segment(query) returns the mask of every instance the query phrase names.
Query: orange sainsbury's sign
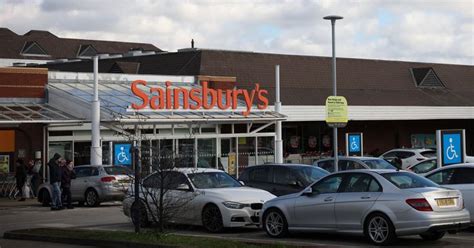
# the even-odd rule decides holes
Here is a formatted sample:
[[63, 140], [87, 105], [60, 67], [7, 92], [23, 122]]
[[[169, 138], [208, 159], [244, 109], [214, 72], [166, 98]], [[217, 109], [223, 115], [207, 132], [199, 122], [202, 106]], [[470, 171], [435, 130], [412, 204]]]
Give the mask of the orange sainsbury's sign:
[[165, 88], [161, 87], [152, 87], [146, 92], [139, 88], [139, 85], [147, 86], [147, 82], [143, 80], [134, 80], [131, 85], [131, 90], [133, 94], [141, 100], [141, 103], [132, 103], [131, 107], [135, 110], [149, 109], [154, 110], [174, 110], [178, 109], [191, 110], [196, 110], [203, 109], [207, 110], [217, 108], [221, 110], [238, 109], [238, 101], [239, 97], [245, 101], [246, 107], [242, 114], [246, 116], [250, 113], [255, 102], [258, 109], [262, 110], [267, 108], [269, 103], [267, 90], [261, 89], [259, 84], [255, 84], [255, 88], [251, 90], [243, 89], [213, 89], [208, 87], [208, 82], [201, 82], [202, 87], [189, 89], [183, 88], [173, 87], [170, 81], [165, 82]]

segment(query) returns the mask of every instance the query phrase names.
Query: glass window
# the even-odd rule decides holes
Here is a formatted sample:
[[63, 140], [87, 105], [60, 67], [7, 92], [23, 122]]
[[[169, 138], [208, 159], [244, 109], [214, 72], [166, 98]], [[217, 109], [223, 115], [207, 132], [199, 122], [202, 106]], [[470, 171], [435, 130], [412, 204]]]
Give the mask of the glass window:
[[284, 185], [297, 185], [297, 179], [294, 172], [288, 168], [280, 166], [274, 166], [273, 169], [274, 179], [274, 183]]
[[334, 161], [332, 160], [324, 160], [326, 161], [321, 161], [317, 163], [317, 166], [325, 170], [330, 172], [334, 172]]
[[133, 173], [128, 167], [120, 166], [111, 166], [109, 167], [104, 167], [105, 170], [107, 174], [112, 175], [133, 175]]
[[453, 177], [451, 181], [451, 184], [473, 184], [474, 182], [474, 168], [456, 168]]
[[301, 167], [293, 169], [295, 172], [297, 176], [297, 178], [299, 178], [304, 182], [302, 183], [306, 186], [316, 181], [329, 174], [330, 173], [326, 171], [315, 167], [305, 166], [306, 167]]
[[394, 152], [385, 153], [387, 154], [383, 155], [384, 158], [392, 158], [397, 156], [396, 152], [392, 151]]
[[400, 151], [398, 153], [397, 151], [397, 156], [401, 159], [405, 159], [411, 157], [415, 155], [416, 154], [412, 152]]
[[[72, 142], [49, 142], [49, 159], [51, 159], [54, 155], [56, 153], [60, 154], [61, 156], [67, 160], [73, 160]], [[74, 164], [78, 165], [77, 163]]]
[[[178, 186], [184, 184], [188, 184], [189, 186], [187, 179], [185, 175], [179, 172], [163, 172], [163, 174], [157, 173], [155, 173], [145, 179], [143, 183], [143, 186], [147, 188], [159, 188], [162, 184], [164, 188], [168, 189], [173, 190], [177, 189]], [[162, 181], [163, 179], [163, 183], [161, 183]]]
[[425, 157], [430, 158], [438, 157], [437, 156], [437, 155], [436, 151], [423, 151], [425, 152], [421, 152], [420, 154]]
[[217, 168], [216, 163], [216, 139], [198, 139], [198, 158], [197, 167], [202, 168]]
[[343, 175], [335, 175], [337, 176], [333, 176], [325, 178], [320, 181], [312, 186], [313, 193], [314, 192], [318, 192], [319, 194], [332, 193], [336, 193], [338, 190], [342, 181]]
[[393, 172], [389, 173], [385, 173], [381, 175], [397, 187], [401, 189], [419, 188], [428, 187], [439, 187], [438, 185], [427, 179], [418, 175], [412, 173], [406, 172]]
[[196, 188], [204, 189], [215, 188], [222, 188], [239, 187], [243, 186], [241, 184], [225, 172], [208, 172], [204, 173], [198, 173], [188, 174], [188, 176]]
[[90, 167], [75, 167], [74, 169], [76, 174], [76, 178], [87, 177], [91, 176], [92, 172], [92, 168]]
[[74, 161], [75, 165], [90, 165], [90, 158], [91, 146], [91, 142], [74, 142]]
[[249, 172], [250, 181], [255, 182], [271, 182], [270, 171], [270, 166], [260, 166], [262, 167], [254, 168]]
[[178, 141], [178, 149], [179, 163], [179, 167], [186, 167], [190, 168], [194, 167], [194, 139], [181, 139], [176, 141]]
[[427, 160], [429, 161], [424, 161], [420, 163], [419, 163], [411, 168], [412, 171], [418, 174], [422, 173], [426, 173], [435, 169], [436, 169], [437, 165], [437, 161], [435, 160]]
[[369, 192], [382, 192], [383, 190], [379, 183], [378, 183], [376, 179], [372, 178], [372, 179], [369, 186]]
[[364, 163], [371, 169], [398, 169], [385, 160], [381, 159], [371, 159], [369, 160], [363, 160]]
[[373, 178], [369, 175], [363, 174], [351, 174], [346, 178], [347, 182], [347, 183], [343, 191], [344, 192], [364, 192], [368, 191], [369, 186], [372, 179]]
[[445, 169], [447, 170], [442, 170], [428, 176], [427, 177], [427, 178], [436, 183], [442, 185], [449, 184], [453, 175], [454, 171], [454, 169]]

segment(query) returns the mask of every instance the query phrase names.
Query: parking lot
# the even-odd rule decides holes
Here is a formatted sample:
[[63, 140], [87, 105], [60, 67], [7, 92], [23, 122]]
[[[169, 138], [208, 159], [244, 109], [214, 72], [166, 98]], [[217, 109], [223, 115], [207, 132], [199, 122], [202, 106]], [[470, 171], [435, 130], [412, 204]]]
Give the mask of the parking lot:
[[[10, 200], [0, 199], [0, 218], [2, 221], [0, 227], [0, 235], [9, 230], [42, 227], [63, 227], [110, 230], [133, 231], [133, 226], [123, 214], [120, 202], [110, 203], [105, 203], [96, 208], [78, 207], [72, 210], [50, 211], [49, 208], [40, 207], [37, 203], [32, 200], [20, 204]], [[173, 233], [206, 237], [216, 237], [226, 239], [233, 239], [250, 241], [267, 242], [283, 242], [297, 246], [306, 247], [366, 247], [370, 245], [365, 239], [361, 237], [308, 233], [292, 234], [287, 238], [275, 240], [270, 238], [262, 231], [256, 228], [227, 229], [224, 233], [215, 234], [211, 234], [198, 227], [182, 226], [175, 226], [172, 231]], [[417, 236], [403, 237], [394, 245], [399, 246], [452, 247], [474, 247], [474, 236], [472, 231], [467, 231], [454, 235], [448, 234], [442, 240], [435, 242], [430, 242], [424, 241]], [[63, 245], [24, 241], [13, 241], [0, 239], [0, 247], [36, 247], [40, 244], [43, 247], [67, 247]], [[78, 247], [71, 244], [69, 247]]]

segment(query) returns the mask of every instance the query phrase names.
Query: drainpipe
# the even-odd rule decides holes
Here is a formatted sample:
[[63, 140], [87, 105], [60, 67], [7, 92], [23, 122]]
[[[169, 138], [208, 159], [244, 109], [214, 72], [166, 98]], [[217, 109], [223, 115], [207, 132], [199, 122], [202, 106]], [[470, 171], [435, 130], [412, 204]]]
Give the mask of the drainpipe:
[[102, 150], [100, 134], [100, 103], [98, 95], [98, 56], [94, 56], [93, 59], [94, 84], [94, 91], [92, 104], [91, 119], [92, 143], [91, 150], [90, 163], [93, 165], [102, 165]]
[[[282, 121], [276, 121], [276, 126], [275, 130], [276, 132], [275, 149], [275, 162], [278, 163], [283, 163], [283, 151], [282, 130]], [[276, 84], [275, 91], [275, 111], [278, 113], [282, 112], [281, 111], [280, 92], [280, 66], [276, 64], [275, 69], [275, 80]]]

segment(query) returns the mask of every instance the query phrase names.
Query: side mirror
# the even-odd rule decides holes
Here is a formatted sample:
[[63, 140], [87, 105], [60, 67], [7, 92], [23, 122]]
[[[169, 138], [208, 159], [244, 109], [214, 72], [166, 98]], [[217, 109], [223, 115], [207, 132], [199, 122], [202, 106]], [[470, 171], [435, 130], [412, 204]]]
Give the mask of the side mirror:
[[302, 193], [302, 195], [307, 196], [309, 196], [314, 195], [313, 191], [311, 187], [308, 187], [304, 189]]
[[245, 185], [245, 183], [243, 181], [239, 181], [239, 183], [243, 185], [244, 187]]
[[179, 190], [189, 191], [190, 189], [189, 185], [187, 184], [179, 184], [176, 189]]

